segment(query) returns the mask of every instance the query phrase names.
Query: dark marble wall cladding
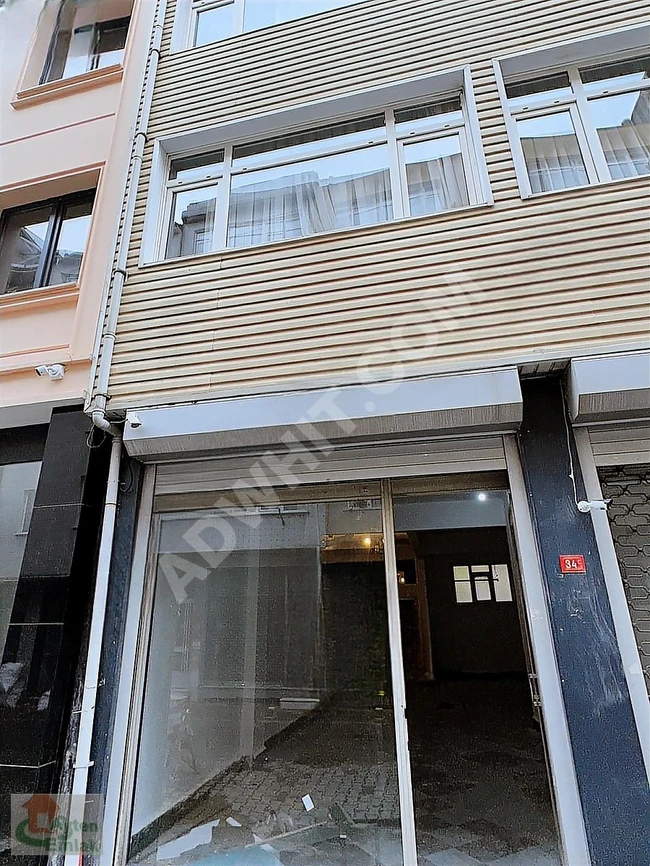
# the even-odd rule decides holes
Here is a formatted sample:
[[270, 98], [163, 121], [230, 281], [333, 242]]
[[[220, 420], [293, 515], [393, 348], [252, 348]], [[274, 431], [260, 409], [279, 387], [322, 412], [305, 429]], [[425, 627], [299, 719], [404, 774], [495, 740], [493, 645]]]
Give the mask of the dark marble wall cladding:
[[[552, 379], [526, 382], [523, 386], [524, 414], [518, 438], [539, 548], [559, 672], [592, 866], [648, 866], [650, 847], [650, 798], [642, 751], [617, 640], [591, 515], [579, 512], [576, 501], [587, 498], [571, 427], [567, 421], [561, 381]], [[587, 568], [584, 574], [561, 574], [558, 559], [563, 554], [584, 554]]]
[[79, 642], [90, 615], [103, 502], [105, 494], [110, 443], [92, 431], [91, 421], [79, 410], [54, 410], [49, 427], [9, 431], [0, 435], [0, 463], [43, 460], [2, 661], [3, 668], [16, 674], [11, 691], [2, 695], [0, 715], [0, 853], [6, 846], [9, 830], [9, 794], [14, 793], [56, 791], [76, 669], [79, 662]]
[[124, 639], [135, 534], [144, 473], [143, 464], [131, 459], [123, 452], [121, 467], [116, 520], [106, 610], [106, 616], [100, 664], [100, 678], [103, 684], [97, 695], [92, 746], [91, 751], [94, 761], [89, 774], [88, 789], [90, 793], [106, 794], [107, 785], [121, 661]]

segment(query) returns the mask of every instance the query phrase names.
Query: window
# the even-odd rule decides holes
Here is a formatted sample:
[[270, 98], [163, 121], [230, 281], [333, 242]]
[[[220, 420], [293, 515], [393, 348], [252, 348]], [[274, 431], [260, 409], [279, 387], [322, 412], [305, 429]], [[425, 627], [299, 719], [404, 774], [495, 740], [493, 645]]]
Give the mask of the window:
[[94, 191], [6, 211], [3, 215], [0, 228], [0, 295], [52, 285], [74, 282], [78, 279], [90, 223], [94, 195]]
[[41, 79], [42, 83], [68, 78], [122, 62], [130, 18], [130, 13], [114, 17], [119, 12], [130, 12], [130, 4], [100, 0], [88, 2], [81, 0], [63, 0], [59, 8], [55, 30]]
[[505, 94], [523, 168], [522, 186], [529, 195], [582, 186], [592, 183], [650, 175], [650, 58], [645, 56], [596, 64], [575, 64], [555, 73], [505, 80]]
[[368, 226], [407, 216], [424, 216], [476, 204], [481, 200], [475, 154], [470, 146], [461, 94], [429, 103], [384, 111], [354, 120], [341, 120], [321, 127], [287, 133], [268, 139], [231, 145], [203, 154], [173, 158], [169, 161], [163, 257], [189, 256], [226, 247], [239, 248], [361, 226]]
[[359, 0], [193, 0], [191, 7], [191, 21], [189, 31], [189, 46], [200, 46], [241, 33], [255, 30], [348, 5]]
[[453, 567], [454, 585], [456, 602], [461, 604], [485, 601], [512, 602], [512, 593], [508, 568], [507, 564], [498, 564], [496, 565], [462, 565]]

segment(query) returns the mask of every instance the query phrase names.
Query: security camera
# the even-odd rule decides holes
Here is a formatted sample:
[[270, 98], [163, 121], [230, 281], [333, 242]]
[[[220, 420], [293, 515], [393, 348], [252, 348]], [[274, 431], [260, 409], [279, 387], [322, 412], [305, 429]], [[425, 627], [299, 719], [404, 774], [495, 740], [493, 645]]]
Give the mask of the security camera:
[[131, 428], [136, 429], [142, 426], [142, 422], [139, 416], [136, 413], [127, 415], [127, 420]]
[[52, 365], [40, 365], [35, 368], [35, 372], [39, 377], [48, 376], [52, 381], [64, 379], [65, 367], [61, 364], [54, 364]]

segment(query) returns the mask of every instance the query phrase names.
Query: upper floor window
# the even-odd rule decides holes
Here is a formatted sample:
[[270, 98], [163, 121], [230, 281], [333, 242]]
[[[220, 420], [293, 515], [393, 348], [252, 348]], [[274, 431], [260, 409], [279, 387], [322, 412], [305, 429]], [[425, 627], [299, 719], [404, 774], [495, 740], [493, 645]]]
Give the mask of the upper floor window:
[[360, 0], [191, 0], [191, 21], [189, 31], [189, 45], [199, 46], [241, 33], [258, 29], [358, 2]]
[[122, 62], [130, 18], [131, 0], [62, 0], [58, 10], [55, 28], [41, 78], [42, 83], [68, 78]]
[[354, 120], [343, 120], [315, 128], [282, 134], [271, 138], [227, 146], [199, 155], [173, 158], [169, 162], [161, 254], [165, 258], [192, 255], [225, 247], [243, 247], [385, 222], [395, 218], [444, 212], [483, 202], [477, 166], [477, 155], [467, 128], [462, 94], [453, 94], [433, 102], [402, 108], [389, 109]]
[[573, 65], [551, 73], [505, 81], [505, 92], [514, 135], [519, 151], [516, 155], [526, 193], [534, 194], [582, 186], [592, 183], [650, 175], [650, 57], [644, 56], [595, 64]]
[[0, 294], [12, 293], [40, 287], [77, 282], [89, 229], [94, 196], [93, 191], [4, 211], [0, 225]]

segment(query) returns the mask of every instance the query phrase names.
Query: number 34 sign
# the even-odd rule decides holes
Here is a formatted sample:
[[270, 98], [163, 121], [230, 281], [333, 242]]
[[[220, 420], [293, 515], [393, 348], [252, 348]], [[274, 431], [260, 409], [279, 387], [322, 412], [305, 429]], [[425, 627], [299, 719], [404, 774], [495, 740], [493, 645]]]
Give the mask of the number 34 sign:
[[568, 573], [586, 573], [586, 568], [585, 557], [582, 555], [561, 555], [559, 558], [561, 572], [565, 574]]

